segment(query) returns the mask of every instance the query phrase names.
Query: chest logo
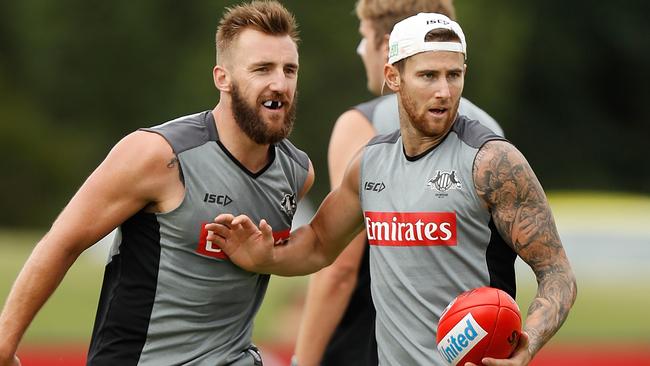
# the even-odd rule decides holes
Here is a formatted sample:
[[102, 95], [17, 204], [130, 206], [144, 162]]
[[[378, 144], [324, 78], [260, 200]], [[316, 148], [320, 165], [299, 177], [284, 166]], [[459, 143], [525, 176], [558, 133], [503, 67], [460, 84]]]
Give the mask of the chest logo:
[[205, 195], [203, 199], [204, 202], [209, 203], [225, 206], [226, 206], [234, 201], [227, 195], [220, 195], [209, 193], [205, 193]]
[[431, 190], [435, 190], [439, 192], [445, 192], [451, 189], [456, 189], [461, 190], [462, 186], [460, 181], [455, 170], [451, 170], [450, 172], [439, 170], [437, 170], [435, 176], [427, 181], [427, 185]]
[[457, 246], [457, 218], [455, 212], [383, 212], [367, 211], [364, 212], [367, 237], [370, 245], [407, 247], [414, 246]]
[[367, 191], [379, 192], [383, 191], [386, 187], [384, 183], [382, 182], [374, 182], [366, 181], [364, 184], [364, 189]]
[[281, 201], [280, 206], [281, 210], [286, 214], [292, 219], [296, 211], [297, 205], [295, 197], [295, 194], [284, 194], [284, 195]]

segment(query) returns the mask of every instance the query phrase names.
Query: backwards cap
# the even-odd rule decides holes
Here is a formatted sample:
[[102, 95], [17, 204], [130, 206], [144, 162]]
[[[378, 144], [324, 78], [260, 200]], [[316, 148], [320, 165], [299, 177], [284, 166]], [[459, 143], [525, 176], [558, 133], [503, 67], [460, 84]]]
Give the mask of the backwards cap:
[[[459, 24], [444, 15], [436, 13], [420, 13], [403, 20], [397, 23], [394, 27], [390, 35], [389, 42], [389, 63], [393, 64], [403, 59], [414, 55], [418, 53], [429, 51], [448, 51], [462, 53], [467, 57], [465, 36]], [[460, 43], [456, 42], [425, 42], [425, 36], [429, 31], [440, 28], [452, 30], [460, 38]]]

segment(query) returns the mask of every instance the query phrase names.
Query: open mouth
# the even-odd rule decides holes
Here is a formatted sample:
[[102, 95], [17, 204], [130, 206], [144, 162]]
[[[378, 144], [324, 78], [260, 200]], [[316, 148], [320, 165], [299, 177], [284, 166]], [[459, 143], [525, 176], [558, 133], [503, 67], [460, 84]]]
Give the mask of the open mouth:
[[435, 115], [440, 115], [444, 114], [447, 110], [447, 108], [433, 108], [429, 109], [429, 112]]
[[273, 110], [277, 110], [282, 108], [284, 105], [285, 104], [281, 101], [277, 100], [268, 100], [262, 103], [262, 104], [265, 108]]

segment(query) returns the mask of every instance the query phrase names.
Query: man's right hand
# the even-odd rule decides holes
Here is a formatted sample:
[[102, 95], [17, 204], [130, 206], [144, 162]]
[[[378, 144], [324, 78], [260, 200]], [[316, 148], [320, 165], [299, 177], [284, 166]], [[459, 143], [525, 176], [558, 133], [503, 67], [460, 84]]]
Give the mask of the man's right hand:
[[242, 268], [252, 272], [265, 273], [265, 269], [269, 265], [273, 265], [273, 257], [274, 239], [272, 233], [272, 227], [263, 219], [260, 221], [259, 228], [254, 224], [248, 216], [242, 215], [235, 217], [230, 214], [221, 214], [215, 218], [214, 222], [204, 225], [208, 231], [207, 240], [216, 244], [227, 254], [231, 261]]

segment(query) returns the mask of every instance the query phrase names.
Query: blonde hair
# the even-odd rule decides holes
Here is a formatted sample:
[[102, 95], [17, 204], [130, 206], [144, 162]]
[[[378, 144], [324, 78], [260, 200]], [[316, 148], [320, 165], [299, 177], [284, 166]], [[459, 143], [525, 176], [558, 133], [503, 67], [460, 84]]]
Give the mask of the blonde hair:
[[288, 35], [297, 44], [299, 40], [297, 25], [294, 15], [278, 2], [273, 0], [269, 1], [255, 1], [227, 8], [218, 25], [216, 35], [216, 42], [217, 60], [228, 54], [233, 43], [236, 39], [245, 29], [250, 28], [271, 35], [283, 36]]
[[375, 34], [374, 40], [375, 48], [379, 48], [383, 40], [385, 35], [390, 34], [394, 25], [400, 21], [421, 12], [438, 13], [445, 15], [452, 19], [455, 19], [455, 11], [451, 0], [358, 0], [356, 7], [356, 13], [358, 18], [370, 21]]

